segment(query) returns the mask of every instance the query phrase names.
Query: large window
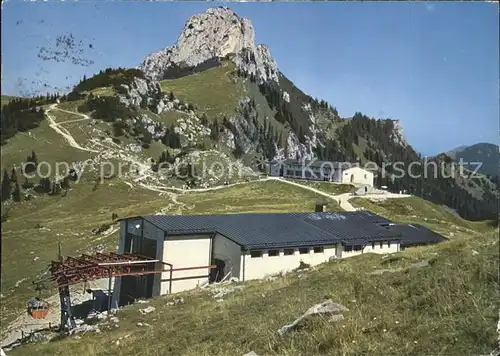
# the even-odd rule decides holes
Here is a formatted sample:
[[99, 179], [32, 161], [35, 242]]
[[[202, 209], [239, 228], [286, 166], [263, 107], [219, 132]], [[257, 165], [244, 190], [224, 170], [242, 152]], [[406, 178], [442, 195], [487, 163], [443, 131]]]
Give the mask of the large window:
[[294, 255], [295, 251], [294, 249], [284, 249], [284, 254], [285, 256]]
[[344, 247], [344, 251], [346, 252], [350, 252], [352, 251], [352, 247], [351, 245], [347, 245]]
[[258, 250], [253, 250], [251, 251], [250, 252], [251, 258], [257, 258], [262, 257], [262, 251]]
[[300, 248], [299, 251], [300, 254], [309, 254], [309, 251], [310, 249], [306, 247], [307, 248]]
[[131, 219], [126, 222], [127, 226], [127, 233], [129, 233], [137, 236], [141, 236], [141, 231], [143, 227], [142, 223], [142, 219]]
[[324, 251], [324, 250], [323, 246], [317, 246], [315, 247], [314, 248], [314, 253], [323, 253]]
[[269, 250], [268, 252], [268, 256], [270, 257], [274, 257], [279, 256], [279, 250]]

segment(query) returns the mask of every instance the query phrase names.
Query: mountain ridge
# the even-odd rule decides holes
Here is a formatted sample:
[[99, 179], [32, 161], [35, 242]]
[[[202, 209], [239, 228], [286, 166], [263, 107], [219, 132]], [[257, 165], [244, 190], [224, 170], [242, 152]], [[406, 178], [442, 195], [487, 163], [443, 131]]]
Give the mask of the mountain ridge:
[[[485, 174], [491, 177], [496, 177], [500, 175], [500, 149], [499, 145], [485, 142], [481, 142], [468, 146], [461, 146], [451, 151], [444, 153], [459, 164], [462, 161], [465, 167], [474, 171], [477, 166], [477, 173], [481, 174]], [[478, 166], [479, 162], [481, 166]]]
[[[458, 210], [462, 216], [475, 219], [490, 217], [495, 212], [498, 195], [498, 186], [488, 181], [475, 181], [461, 177], [451, 179], [438, 172], [423, 180], [424, 168], [414, 169], [421, 177], [396, 177], [397, 171], [388, 163], [401, 162], [407, 168], [414, 162], [419, 162], [423, 159], [404, 138], [400, 121], [391, 119], [376, 120], [358, 112], [350, 118], [341, 118], [336, 109], [325, 101], [316, 99], [306, 94], [279, 70], [267, 47], [255, 45], [252, 22], [240, 17], [227, 7], [217, 7], [192, 16], [188, 19], [175, 44], [161, 51], [146, 56], [139, 69], [109, 68], [89, 78], [83, 78], [69, 94], [59, 98], [78, 111], [91, 115], [93, 119], [106, 122], [114, 126], [103, 136], [116, 143], [135, 141], [135, 151], [151, 154], [152, 168], [157, 167], [164, 160], [183, 160], [212, 152], [224, 152], [228, 157], [254, 169], [262, 168], [262, 162], [274, 159], [289, 158], [368, 163], [373, 162], [379, 167], [376, 186], [388, 186], [390, 191], [398, 192], [403, 190]], [[452, 171], [451, 160], [444, 155], [432, 158], [436, 163]], [[57, 98], [49, 97], [42, 102], [53, 103]], [[14, 114], [11, 123], [16, 131]], [[94, 150], [97, 142], [92, 137]]]

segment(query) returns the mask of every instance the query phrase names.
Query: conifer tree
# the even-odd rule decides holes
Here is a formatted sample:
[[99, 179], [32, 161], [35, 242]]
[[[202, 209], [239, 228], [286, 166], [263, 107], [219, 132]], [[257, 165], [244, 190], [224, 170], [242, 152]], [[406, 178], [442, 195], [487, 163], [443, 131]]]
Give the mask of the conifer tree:
[[4, 169], [4, 172], [1, 184], [1, 200], [4, 201], [9, 199], [10, 198], [11, 190], [11, 183], [9, 175], [6, 169]]
[[13, 189], [12, 197], [14, 201], [19, 202], [21, 199], [21, 193], [20, 189], [19, 184], [16, 179], [14, 190]]
[[17, 173], [15, 168], [12, 168], [10, 179], [10, 182], [17, 182]]

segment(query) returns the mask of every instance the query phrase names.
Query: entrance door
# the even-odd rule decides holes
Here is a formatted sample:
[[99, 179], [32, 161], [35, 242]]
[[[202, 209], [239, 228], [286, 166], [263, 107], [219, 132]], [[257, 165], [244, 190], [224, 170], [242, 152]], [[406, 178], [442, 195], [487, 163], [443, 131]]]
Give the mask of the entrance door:
[[[133, 302], [137, 299], [152, 298], [155, 274], [146, 274], [148, 275], [130, 276], [125, 276], [121, 277], [121, 286], [119, 300], [119, 305], [126, 305]], [[126, 237], [125, 248], [125, 252], [136, 253], [152, 258], [156, 258], [156, 240], [145, 238], [141, 240], [139, 236], [128, 234]], [[152, 272], [155, 268], [155, 263], [149, 263], [147, 268]]]
[[224, 278], [225, 262], [225, 261], [218, 259], [214, 259], [214, 263], [216, 267], [211, 270], [209, 280], [210, 283], [219, 282]]

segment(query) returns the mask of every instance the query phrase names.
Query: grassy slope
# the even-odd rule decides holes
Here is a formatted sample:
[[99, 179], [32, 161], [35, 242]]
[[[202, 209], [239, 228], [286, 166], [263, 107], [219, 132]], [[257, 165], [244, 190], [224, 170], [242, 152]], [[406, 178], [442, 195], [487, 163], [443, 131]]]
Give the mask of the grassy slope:
[[226, 62], [221, 66], [209, 69], [200, 73], [172, 80], [165, 80], [161, 81], [161, 87], [163, 92], [168, 93], [172, 91], [177, 99], [194, 104], [198, 110], [206, 112], [207, 116], [211, 118], [225, 114], [232, 114], [236, 106], [237, 102], [243, 91], [243, 85], [235, 79], [233, 80], [232, 74], [235, 69], [235, 65], [231, 62]]
[[346, 193], [353, 192], [357, 189], [353, 185], [349, 184], [337, 184], [326, 182], [322, 182], [307, 180], [302, 180], [290, 179], [291, 181], [299, 183], [303, 185], [309, 186], [333, 195], [336, 195]]
[[[153, 313], [143, 316], [137, 311], [142, 305], [131, 306], [118, 313], [119, 328], [103, 329], [103, 333], [83, 335], [81, 340], [68, 339], [44, 344], [34, 344], [14, 350], [11, 355], [35, 354], [40, 355], [69, 354], [96, 355], [231, 355], [241, 355], [252, 350], [261, 355], [322, 355], [326, 354], [351, 355], [461, 355], [486, 354], [495, 348], [496, 334], [495, 330], [498, 316], [498, 237], [496, 233], [470, 236], [463, 234], [458, 240], [431, 247], [408, 250], [385, 260], [380, 256], [370, 254], [320, 265], [315, 271], [290, 274], [272, 281], [256, 281], [242, 284], [243, 289], [225, 297], [223, 303], [217, 303], [205, 292], [183, 293], [185, 305], [167, 307], [166, 302], [170, 297], [160, 297], [150, 303], [157, 308]], [[318, 318], [306, 323], [305, 327], [280, 338], [276, 332], [279, 327], [292, 321], [310, 307], [328, 297], [350, 308], [344, 320], [336, 323], [328, 323], [326, 319]], [[366, 274], [377, 268], [402, 267], [424, 259], [431, 260], [431, 265], [425, 268], [374, 276]], [[151, 324], [151, 328], [135, 326], [139, 321]], [[479, 254], [471, 253], [472, 248]]]
[[[135, 307], [127, 308], [119, 316], [122, 322], [119, 330], [101, 335], [85, 335], [83, 341], [71, 340], [45, 345], [35, 345], [15, 350], [12, 354], [123, 354], [145, 355], [182, 354], [186, 355], [241, 354], [253, 349], [260, 354], [321, 354], [333, 349], [340, 354], [399, 354], [403, 353], [432, 354], [453, 352], [465, 354], [487, 352], [492, 349], [497, 286], [493, 277], [498, 269], [498, 247], [484, 246], [483, 241], [493, 242], [492, 235], [473, 235], [474, 239], [469, 239], [461, 232], [457, 232], [461, 238], [440, 246], [409, 251], [405, 255], [410, 259], [438, 252], [438, 261], [430, 268], [408, 273], [369, 277], [360, 272], [382, 265], [380, 257], [367, 255], [327, 265], [304, 278], [294, 275], [282, 278], [273, 283], [261, 282], [250, 283], [241, 294], [231, 296], [222, 304], [216, 303], [203, 294], [192, 294], [186, 297], [187, 305], [176, 308], [164, 307], [165, 297], [153, 301], [160, 313], [141, 318]], [[64, 253], [75, 255], [85, 251], [92, 245], [103, 244], [114, 251], [117, 233], [103, 240], [92, 236], [90, 230], [110, 221], [112, 212], [122, 216], [152, 213], [170, 204], [169, 199], [152, 192], [139, 190], [130, 191], [126, 185], [114, 182], [112, 186], [101, 186], [94, 192], [91, 185], [82, 184], [64, 197], [46, 197], [14, 206], [4, 227], [3, 242], [8, 254], [4, 254], [2, 288], [4, 292], [2, 322], [9, 321], [33, 294], [28, 280], [12, 292], [14, 283], [22, 278], [31, 278], [56, 256], [58, 239], [62, 239]], [[194, 214], [204, 213], [310, 211], [320, 197], [311, 192], [277, 182], [265, 182], [202, 193], [181, 195], [178, 199], [185, 207], [175, 207], [175, 213]], [[161, 83], [164, 91], [173, 91], [177, 98], [193, 103], [211, 118], [219, 113], [231, 113], [244, 88], [229, 76], [234, 67], [217, 67], [199, 74]], [[484, 230], [484, 224], [468, 223], [432, 204], [412, 198], [373, 204], [366, 200], [354, 199], [353, 204], [367, 207], [380, 214], [402, 222], [418, 222], [442, 232], [455, 225], [478, 230]], [[34, 148], [40, 159], [77, 161], [88, 157], [88, 153], [70, 149], [55, 132], [43, 122], [35, 139], [17, 135], [2, 151], [2, 162], [21, 162]], [[303, 331], [280, 341], [274, 331], [283, 324], [291, 321], [310, 306], [327, 296], [331, 297], [352, 309], [342, 327], [317, 321]], [[152, 329], [140, 330], [134, 325], [140, 319], [154, 325]], [[84, 130], [86, 123], [67, 124], [71, 132]], [[128, 334], [133, 335], [116, 346], [114, 340]], [[318, 188], [337, 194], [328, 187], [319, 184]], [[39, 223], [51, 230], [45, 231], [34, 227]], [[64, 103], [68, 109], [73, 110], [78, 104]], [[164, 117], [165, 122], [174, 122], [177, 117]], [[470, 249], [480, 251], [479, 255], [471, 257]], [[422, 221], [424, 215], [433, 221]], [[74, 132], [77, 142], [80, 133]], [[33, 262], [33, 255], [41, 258]]]
[[17, 97], [13, 96], [1, 95], [1, 99], [0, 106], [2, 107], [7, 104], [12, 100], [16, 98]]
[[[113, 181], [114, 185], [100, 186], [94, 192], [92, 183], [73, 184], [73, 189], [69, 191], [66, 197], [57, 196], [53, 197], [40, 195], [34, 200], [10, 205], [8, 220], [2, 224], [2, 244], [5, 252], [2, 257], [2, 292], [4, 296], [2, 303], [7, 310], [2, 312], [1, 319], [3, 323], [19, 313], [19, 308], [23, 308], [27, 300], [33, 297], [34, 292], [30, 285], [33, 277], [44, 270], [51, 260], [57, 258], [57, 246], [59, 239], [62, 243], [63, 251], [68, 255], [76, 255], [85, 251], [92, 245], [105, 244], [112, 250], [116, 249], [117, 233], [104, 240], [92, 236], [91, 230], [111, 221], [112, 212], [121, 216], [134, 215], [141, 212], [146, 214], [156, 207], [168, 204], [168, 199], [158, 197], [158, 193], [143, 191], [130, 191], [127, 185]], [[24, 278], [29, 279], [13, 292], [15, 282]], [[39, 223], [44, 229], [37, 228]], [[34, 261], [35, 256], [40, 259]]]
[[[316, 201], [321, 197], [313, 192], [295, 187], [278, 181], [269, 181], [265, 182], [257, 182], [244, 185], [236, 186], [230, 189], [192, 194], [182, 196], [180, 200], [188, 205], [195, 204], [195, 209], [191, 211], [185, 211], [184, 214], [222, 213], [263, 212], [299, 212], [314, 211]], [[340, 210], [337, 204], [332, 200], [329, 206], [333, 210]]]
[[65, 140], [49, 126], [47, 121], [44, 120], [38, 127], [30, 131], [31, 135], [28, 133], [20, 132], [10, 139], [8, 143], [2, 146], [1, 158], [1, 169], [11, 169], [14, 164], [19, 165], [26, 160], [27, 156], [31, 155], [32, 149], [36, 152], [39, 162], [46, 161], [53, 167], [56, 162], [74, 162], [84, 160], [90, 157], [90, 153], [69, 147]]
[[113, 87], [103, 87], [101, 88], [97, 88], [93, 90], [91, 90], [91, 92], [93, 95], [102, 96], [114, 96], [116, 93]]
[[[73, 186], [66, 197], [58, 197], [42, 196], [32, 201], [13, 204], [9, 212], [9, 220], [2, 225], [3, 232], [2, 240], [5, 253], [2, 262], [2, 280], [3, 306], [9, 311], [1, 313], [2, 322], [7, 322], [19, 313], [19, 308], [23, 308], [27, 300], [32, 297], [34, 292], [30, 287], [31, 281], [53, 259], [57, 258], [57, 244], [60, 239], [66, 255], [77, 255], [98, 244], [104, 244], [110, 252], [116, 250], [117, 234], [112, 235], [105, 239], [93, 236], [91, 230], [111, 221], [112, 212], [121, 217], [143, 214], [153, 214], [171, 203], [170, 199], [157, 193], [138, 189], [130, 190], [126, 184], [111, 180], [106, 186], [99, 186], [94, 192], [92, 183], [83, 183]], [[178, 199], [185, 206], [172, 208], [169, 213], [197, 214], [204, 213], [229, 213], [239, 211], [253, 212], [268, 211], [311, 211], [318, 196], [313, 193], [276, 182], [255, 182], [247, 185], [231, 187], [216, 191], [181, 195]], [[19, 288], [11, 292], [16, 282], [24, 278], [29, 278]], [[37, 223], [41, 225], [51, 230], [37, 229]], [[36, 257], [40, 258], [36, 261], [32, 261]]]
[[426, 226], [441, 233], [445, 233], [457, 228], [469, 229], [479, 231], [485, 231], [489, 230], [487, 222], [474, 222], [463, 219], [446, 209], [435, 204], [417, 197], [405, 198], [390, 199], [383, 201], [372, 200], [368, 198], [354, 198], [349, 201], [354, 207], [361, 207], [374, 212], [391, 220], [402, 223], [414, 223]]

